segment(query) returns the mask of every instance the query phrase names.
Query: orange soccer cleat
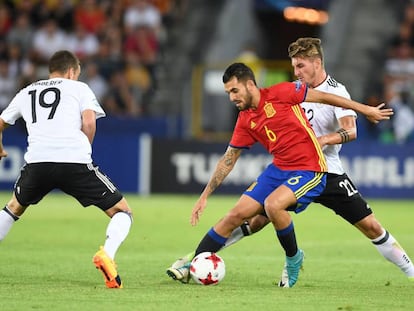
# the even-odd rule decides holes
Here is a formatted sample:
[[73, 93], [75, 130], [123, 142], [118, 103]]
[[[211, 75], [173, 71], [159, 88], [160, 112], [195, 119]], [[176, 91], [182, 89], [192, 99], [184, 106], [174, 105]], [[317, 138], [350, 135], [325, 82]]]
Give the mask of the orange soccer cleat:
[[95, 264], [96, 268], [100, 270], [103, 274], [106, 285], [109, 288], [121, 288], [123, 287], [119, 276], [116, 269], [116, 265], [114, 261], [109, 257], [105, 251], [102, 246], [101, 246], [99, 251], [94, 255], [93, 260], [94, 265]]

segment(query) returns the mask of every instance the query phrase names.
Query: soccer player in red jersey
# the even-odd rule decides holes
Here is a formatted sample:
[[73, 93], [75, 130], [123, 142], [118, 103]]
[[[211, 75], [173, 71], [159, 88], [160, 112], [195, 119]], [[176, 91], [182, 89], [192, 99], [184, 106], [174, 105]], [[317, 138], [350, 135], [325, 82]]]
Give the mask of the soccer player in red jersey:
[[[304, 255], [297, 245], [293, 223], [289, 211], [302, 212], [325, 188], [327, 166], [318, 141], [300, 105], [303, 102], [318, 102], [355, 110], [366, 115], [369, 120], [375, 123], [389, 118], [393, 109], [382, 109], [384, 104], [374, 107], [364, 105], [342, 97], [308, 88], [306, 84], [299, 82], [285, 82], [266, 88], [258, 89], [252, 69], [242, 63], [234, 63], [227, 68], [223, 76], [224, 89], [229, 95], [229, 99], [240, 110], [231, 140], [225, 153], [218, 163], [210, 179], [193, 208], [191, 216], [191, 224], [195, 226], [207, 204], [207, 198], [223, 181], [233, 168], [243, 149], [248, 149], [256, 142], [261, 143], [269, 153], [273, 155], [273, 161], [257, 179], [242, 195], [234, 207], [213, 227], [206, 234], [195, 251], [195, 255], [205, 251], [216, 252], [221, 249], [234, 229], [238, 227], [246, 220], [264, 211], [274, 226], [278, 239], [286, 254], [286, 267], [290, 288], [296, 283]], [[182, 280], [188, 276], [188, 266], [176, 269], [172, 267], [166, 271], [171, 278]]]

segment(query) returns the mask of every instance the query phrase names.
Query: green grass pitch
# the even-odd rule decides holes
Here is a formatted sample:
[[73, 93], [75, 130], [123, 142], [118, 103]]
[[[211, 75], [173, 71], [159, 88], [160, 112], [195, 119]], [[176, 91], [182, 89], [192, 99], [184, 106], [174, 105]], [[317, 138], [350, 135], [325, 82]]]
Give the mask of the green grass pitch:
[[[414, 310], [414, 282], [409, 282], [395, 266], [385, 260], [362, 234], [328, 210], [316, 204], [311, 205], [306, 211], [298, 215], [293, 215], [299, 246], [305, 250], [306, 256], [302, 273], [296, 286], [290, 289], [278, 288], [271, 283], [279, 277], [284, 261], [284, 256], [271, 226], [231, 247], [220, 252], [226, 264], [226, 276], [220, 285], [208, 287], [192, 284], [186, 285], [170, 280], [165, 273], [166, 268], [177, 258], [193, 250], [205, 233], [237, 200], [236, 196], [212, 196], [198, 226], [192, 227], [189, 223], [191, 209], [197, 197], [188, 195], [156, 195], [145, 197], [125, 195], [134, 211], [134, 223], [129, 236], [117, 253], [118, 270], [125, 286], [120, 290], [106, 289], [101, 275], [92, 264], [92, 256], [104, 242], [106, 228], [109, 218], [94, 206], [84, 209], [73, 199], [60, 193], [53, 193], [37, 205], [30, 207], [25, 214], [13, 227], [6, 239], [0, 243], [0, 310], [97, 310], [101, 311], [130, 310], [296, 310]], [[371, 205], [381, 223], [395, 236], [410, 255], [414, 259], [414, 201], [384, 200], [370, 200]], [[0, 193], [1, 202], [6, 203], [11, 193]]]

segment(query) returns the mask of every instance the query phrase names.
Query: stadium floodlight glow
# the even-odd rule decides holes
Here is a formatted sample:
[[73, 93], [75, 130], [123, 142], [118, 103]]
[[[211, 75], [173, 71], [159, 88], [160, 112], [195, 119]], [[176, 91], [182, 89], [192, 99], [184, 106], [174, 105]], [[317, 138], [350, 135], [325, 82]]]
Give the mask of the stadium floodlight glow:
[[311, 24], [315, 24], [319, 25], [328, 23], [329, 17], [328, 12], [319, 10], [301, 7], [286, 7], [283, 12], [284, 17], [287, 21]]

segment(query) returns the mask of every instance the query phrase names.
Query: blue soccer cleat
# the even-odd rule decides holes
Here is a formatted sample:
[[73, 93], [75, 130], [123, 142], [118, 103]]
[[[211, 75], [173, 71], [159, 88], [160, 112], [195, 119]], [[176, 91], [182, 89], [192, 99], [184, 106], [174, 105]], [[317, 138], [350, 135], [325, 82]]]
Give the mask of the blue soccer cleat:
[[300, 270], [303, 269], [302, 266], [304, 258], [304, 253], [303, 251], [299, 249], [297, 253], [292, 257], [290, 257], [286, 256], [286, 262], [283, 270], [281, 279], [278, 284], [279, 287], [284, 287], [289, 288], [294, 286], [298, 279], [299, 273]]

